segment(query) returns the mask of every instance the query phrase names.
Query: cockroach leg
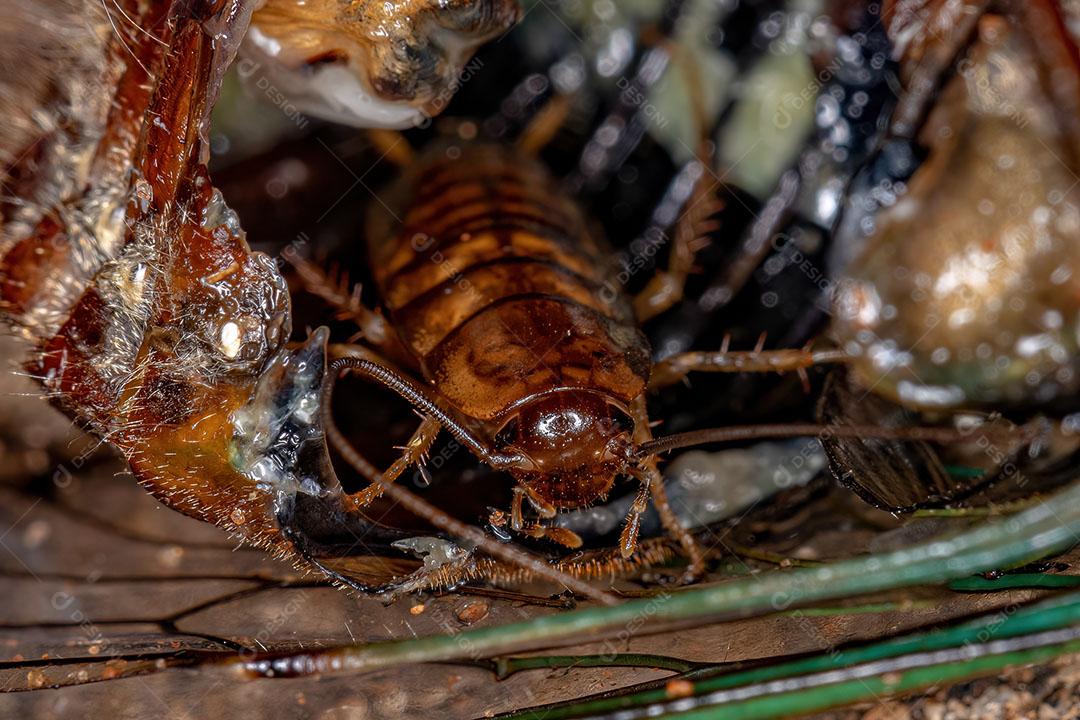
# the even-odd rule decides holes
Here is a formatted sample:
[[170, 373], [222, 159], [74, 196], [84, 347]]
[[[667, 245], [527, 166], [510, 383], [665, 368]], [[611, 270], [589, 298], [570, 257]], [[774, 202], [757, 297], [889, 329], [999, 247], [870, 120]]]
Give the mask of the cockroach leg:
[[634, 314], [640, 322], [644, 322], [666, 311], [682, 300], [686, 282], [693, 271], [695, 254], [709, 243], [708, 233], [718, 229], [718, 221], [709, 220], [722, 206], [722, 201], [710, 192], [710, 197], [702, 199], [693, 199], [679, 221], [675, 231], [675, 241], [672, 247], [667, 269], [656, 272], [645, 287], [633, 299]]
[[408, 168], [415, 160], [415, 153], [411, 145], [402, 133], [394, 130], [375, 128], [367, 130], [368, 137], [374, 147], [380, 154], [380, 159], [386, 159], [399, 168]]
[[[641, 455], [635, 475], [651, 495], [664, 529], [679, 543], [689, 563], [683, 578], [683, 582], [692, 582], [703, 576], [705, 569], [705, 555], [692, 534], [678, 519], [671, 507], [664, 487], [663, 476], [658, 470], [655, 454]], [[637, 399], [631, 409], [635, 420], [634, 442], [640, 447], [652, 441], [653, 437], [648, 419], [647, 406], [644, 396]], [[627, 535], [624, 529], [620, 550], [624, 557], [628, 557]], [[629, 552], [633, 553], [633, 547], [629, 547]], [[631, 520], [628, 516], [628, 527]]]
[[[323, 424], [327, 438], [345, 462], [364, 475], [371, 466], [352, 445], [337, 427], [332, 415], [330, 401], [337, 378], [344, 370], [354, 370], [396, 392], [430, 417], [432, 421], [445, 427], [460, 442], [480, 457], [498, 467], [500, 458], [445, 411], [422, 389], [384, 365], [372, 360], [345, 356], [330, 363], [322, 391], [321, 403]], [[435, 528], [471, 545], [495, 559], [520, 568], [538, 577], [563, 586], [575, 593], [603, 604], [613, 604], [618, 601], [615, 597], [557, 569], [540, 558], [490, 538], [483, 530], [456, 519], [404, 487], [386, 481], [381, 473], [377, 473], [370, 479], [382, 488], [384, 494], [410, 512], [430, 523]]]
[[519, 532], [524, 526], [523, 511], [522, 507], [523, 503], [523, 490], [519, 487], [515, 487], [511, 507], [511, 517], [510, 521], [511, 529]]
[[620, 533], [619, 548], [621, 556], [627, 559], [636, 551], [642, 516], [647, 508], [650, 494], [649, 475], [641, 474], [638, 478], [641, 482], [638, 493], [627, 514], [622, 532]]
[[383, 494], [383, 484], [395, 482], [410, 466], [421, 464], [429, 451], [441, 428], [438, 422], [426, 416], [403, 449], [403, 453], [382, 475], [382, 483], [376, 482], [373, 475], [366, 476], [371, 485], [356, 493], [345, 496], [358, 510], [367, 507], [370, 503]]
[[650, 390], [658, 390], [683, 380], [690, 372], [721, 372], [732, 373], [755, 372], [799, 372], [802, 376], [809, 367], [821, 364], [846, 362], [847, 356], [842, 350], [782, 349], [766, 351], [756, 348], [750, 351], [729, 351], [727, 338], [725, 337], [720, 349], [716, 351], [693, 351], [677, 354], [655, 364], [650, 379]]
[[695, 154], [697, 178], [674, 229], [674, 241], [669, 256], [667, 269], [658, 271], [643, 290], [632, 300], [638, 322], [644, 322], [669, 309], [682, 300], [687, 280], [693, 270], [696, 253], [709, 243], [709, 234], [719, 228], [719, 222], [712, 219], [723, 207], [724, 203], [714, 192], [722, 183], [712, 170], [716, 147], [710, 138], [711, 130], [706, 112], [700, 101], [703, 94], [704, 84], [696, 63], [683, 52], [678, 44], [665, 37], [660, 41], [671, 56], [676, 67], [684, 77], [687, 87], [697, 88], [703, 92], [691, 93], [693, 119], [698, 140]]
[[522, 534], [535, 539], [544, 539], [557, 543], [570, 549], [577, 549], [581, 547], [583, 543], [581, 537], [574, 532], [568, 529], [550, 526], [545, 526], [538, 523], [525, 524], [525, 526], [518, 531]]
[[525, 155], [536, 156], [548, 144], [563, 125], [572, 107], [573, 95], [556, 95], [545, 103], [530, 121], [517, 140], [518, 147]]
[[693, 271], [696, 253], [709, 243], [709, 234], [719, 228], [719, 222], [712, 219], [723, 207], [723, 202], [715, 193], [716, 185], [711, 170], [712, 145], [703, 140], [698, 153], [698, 174], [692, 191], [674, 229], [674, 242], [671, 248], [666, 269], [657, 271], [646, 286], [632, 299], [635, 315], [639, 322], [644, 322], [666, 311], [682, 300], [687, 279]]
[[550, 519], [555, 517], [557, 510], [552, 504], [524, 485], [519, 485], [515, 487], [515, 496], [528, 499], [540, 516], [545, 519]]
[[318, 265], [304, 258], [297, 253], [285, 253], [286, 259], [292, 264], [306, 291], [319, 298], [335, 310], [335, 316], [339, 319], [352, 321], [359, 327], [362, 337], [374, 346], [383, 348], [395, 338], [382, 314], [368, 308], [361, 301], [359, 285], [350, 285], [347, 275], [340, 272], [328, 272]]
[[523, 506], [523, 500], [527, 498], [541, 516], [545, 518], [553, 518], [556, 512], [554, 507], [547, 503], [523, 486], [518, 484], [514, 489], [511, 511], [511, 529], [515, 532], [537, 539], [547, 539], [575, 550], [583, 545], [583, 540], [574, 532], [564, 528], [545, 526], [539, 523], [528, 523], [524, 521]]

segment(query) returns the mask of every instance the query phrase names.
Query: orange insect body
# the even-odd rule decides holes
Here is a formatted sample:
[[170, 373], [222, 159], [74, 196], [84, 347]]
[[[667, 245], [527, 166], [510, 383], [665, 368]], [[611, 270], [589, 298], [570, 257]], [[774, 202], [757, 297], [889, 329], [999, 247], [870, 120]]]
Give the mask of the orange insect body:
[[[208, 114], [213, 72], [228, 61], [251, 8], [233, 1], [220, 15], [208, 5], [173, 14], [167, 2], [146, 6], [130, 1], [122, 10], [158, 34], [140, 33], [131, 38], [106, 34], [101, 89], [111, 101], [108, 115], [85, 117], [79, 145], [91, 148], [89, 169], [75, 180], [86, 184], [86, 193], [41, 209], [34, 230], [22, 236], [9, 235], [0, 260], [0, 302], [7, 317], [35, 349], [27, 367], [61, 408], [124, 451], [137, 478], [155, 495], [174, 508], [238, 532], [256, 544], [283, 548], [263, 498], [252, 495], [253, 483], [229, 460], [234, 431], [231, 413], [251, 401], [262, 367], [280, 352], [290, 330], [288, 293], [271, 259], [249, 251], [235, 218], [210, 184], [199, 155]], [[45, 138], [46, 153], [61, 143], [56, 138]]]
[[628, 406], [645, 391], [650, 367], [649, 347], [626, 302], [606, 303], [600, 290], [607, 277], [603, 250], [590, 234], [574, 204], [560, 192], [542, 166], [512, 149], [472, 144], [455, 161], [435, 152], [406, 178], [398, 192], [406, 197], [398, 222], [386, 212], [375, 220], [369, 234], [372, 263], [381, 295], [399, 335], [429, 382], [498, 451], [514, 450], [524, 460], [508, 468], [537, 501], [562, 509], [591, 503], [607, 494], [623, 461], [633, 427]]
[[[5, 319], [32, 347], [27, 366], [59, 407], [123, 451], [138, 481], [168, 506], [223, 528], [253, 544], [297, 559], [311, 553], [316, 531], [306, 532], [295, 517], [334, 516], [354, 533], [371, 531], [370, 548], [385, 548], [379, 529], [357, 517], [340, 520], [341, 490], [331, 470], [317, 417], [310, 408], [324, 369], [324, 332], [298, 351], [285, 348], [291, 329], [289, 296], [283, 277], [272, 259], [249, 250], [237, 219], [210, 183], [201, 157], [210, 106], [255, 4], [241, 0], [223, 2], [127, 3], [120, 7], [147, 32], [116, 35], [102, 16], [101, 65], [95, 78], [108, 101], [97, 115], [83, 109], [74, 143], [63, 136], [67, 127], [40, 139], [40, 153], [22, 153], [24, 166], [10, 169], [11, 176], [27, 178], [22, 197], [54, 197], [54, 202], [26, 209], [5, 207], [0, 252], [0, 301]], [[59, 175], [39, 171], [44, 161], [74, 174], [70, 195], [47, 185]], [[58, 114], [80, 112], [62, 95], [54, 100]], [[364, 575], [362, 558], [354, 563], [355, 574]]]

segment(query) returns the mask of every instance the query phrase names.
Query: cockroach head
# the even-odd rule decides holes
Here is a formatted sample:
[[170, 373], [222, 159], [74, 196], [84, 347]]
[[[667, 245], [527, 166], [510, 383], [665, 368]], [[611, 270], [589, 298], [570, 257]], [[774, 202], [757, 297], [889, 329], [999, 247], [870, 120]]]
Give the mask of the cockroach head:
[[496, 449], [501, 454], [515, 457], [516, 461], [507, 468], [515, 478], [556, 507], [574, 507], [591, 503], [605, 495], [617, 476], [627, 471], [632, 448], [633, 421], [627, 411], [604, 395], [586, 390], [566, 389], [546, 393], [516, 406], [504, 421], [495, 438]]

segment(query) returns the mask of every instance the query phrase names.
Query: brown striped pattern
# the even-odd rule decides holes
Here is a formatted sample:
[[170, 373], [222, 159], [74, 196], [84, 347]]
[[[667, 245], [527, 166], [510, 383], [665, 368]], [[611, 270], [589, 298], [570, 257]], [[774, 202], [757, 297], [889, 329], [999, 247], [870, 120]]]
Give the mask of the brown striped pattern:
[[377, 282], [400, 338], [416, 357], [426, 376], [466, 415], [485, 420], [496, 419], [509, 408], [538, 393], [565, 387], [593, 389], [627, 402], [642, 392], [648, 373], [649, 349], [621, 298], [610, 304], [600, 289], [609, 280], [604, 252], [587, 230], [579, 212], [538, 163], [501, 147], [478, 145], [465, 147], [459, 159], [447, 160], [444, 153], [433, 155], [402, 181], [395, 194], [403, 200], [400, 211], [386, 210], [372, 224], [370, 253]]

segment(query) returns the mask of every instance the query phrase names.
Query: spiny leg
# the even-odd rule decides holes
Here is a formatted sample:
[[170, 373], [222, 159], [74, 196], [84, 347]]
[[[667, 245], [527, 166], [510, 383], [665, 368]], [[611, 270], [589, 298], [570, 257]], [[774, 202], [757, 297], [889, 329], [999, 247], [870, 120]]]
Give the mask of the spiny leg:
[[342, 320], [351, 320], [359, 327], [362, 337], [374, 346], [382, 347], [391, 341], [393, 335], [386, 320], [379, 312], [367, 308], [361, 301], [359, 285], [350, 285], [347, 275], [341, 272], [328, 272], [318, 265], [294, 252], [286, 254], [286, 258], [294, 268], [306, 291], [322, 300], [335, 310], [335, 316]]
[[552, 139], [565, 122], [572, 106], [573, 95], [556, 95], [541, 107], [518, 138], [517, 145], [522, 152], [531, 156], [536, 156]]
[[[693, 270], [696, 253], [709, 243], [709, 234], [719, 228], [719, 222], [711, 219], [723, 208], [724, 203], [714, 192], [721, 183], [712, 170], [716, 147], [710, 138], [710, 123], [701, 101], [704, 92], [691, 93], [691, 107], [697, 142], [695, 161], [684, 170], [697, 173], [692, 186], [675, 226], [673, 243], [669, 255], [667, 268], [656, 272], [644, 289], [635, 296], [633, 303], [635, 314], [639, 322], [644, 322], [669, 309], [682, 300], [687, 280]], [[665, 40], [663, 44], [668, 48], [676, 67], [684, 77], [687, 87], [703, 89], [703, 82], [697, 65], [677, 44]]]
[[719, 351], [692, 351], [678, 354], [656, 363], [653, 368], [649, 384], [650, 390], [657, 390], [681, 381], [691, 372], [721, 372], [732, 373], [755, 372], [797, 372], [807, 382], [806, 369], [819, 364], [844, 362], [848, 358], [842, 350], [811, 350], [808, 346], [801, 349], [783, 349], [764, 351], [763, 346], [764, 335], [760, 338], [757, 346], [752, 351], [729, 351], [729, 339], [726, 335]]
[[646, 286], [632, 299], [635, 315], [639, 322], [644, 322], [669, 309], [682, 299], [688, 277], [694, 269], [694, 261], [697, 252], [709, 243], [709, 234], [718, 229], [719, 223], [711, 218], [723, 208], [723, 202], [715, 193], [715, 189], [720, 183], [716, 181], [711, 168], [715, 147], [707, 138], [707, 131], [703, 125], [699, 128], [700, 140], [696, 159], [675, 180], [680, 183], [685, 172], [696, 172], [692, 187], [675, 226], [673, 244], [671, 248], [666, 269], [657, 271]]
[[460, 442], [488, 463], [497, 464], [498, 457], [457, 420], [443, 409], [438, 401], [430, 396], [430, 389], [421, 387], [399, 375], [388, 366], [371, 360], [354, 357], [336, 359], [329, 367], [321, 398], [322, 418], [327, 438], [347, 463], [373, 483], [379, 485], [388, 497], [441, 531], [472, 545], [492, 558], [521, 568], [539, 578], [564, 586], [573, 592], [603, 604], [613, 604], [618, 601], [615, 597], [555, 568], [540, 558], [492, 539], [480, 529], [454, 518], [404, 487], [385, 481], [381, 473], [370, 474], [371, 465], [351, 444], [337, 427], [330, 410], [330, 400], [338, 375], [343, 371], [352, 370], [393, 390], [445, 428]]
[[712, 179], [707, 164], [698, 160], [696, 166], [692, 165], [689, 169], [696, 169], [698, 176], [675, 227], [673, 243], [669, 255], [667, 268], [656, 272], [645, 287], [632, 299], [635, 315], [639, 322], [644, 322], [671, 308], [682, 299], [686, 283], [693, 270], [696, 253], [709, 243], [708, 235], [719, 227], [718, 222], [711, 219], [723, 206], [723, 202], [715, 194], [713, 188], [708, 187]]
[[543, 518], [550, 519], [555, 516], [555, 508], [541, 499], [524, 486], [519, 485], [514, 488], [514, 493], [511, 508], [511, 518], [510, 523], [512, 531], [537, 539], [547, 539], [572, 549], [576, 549], [582, 546], [583, 542], [579, 535], [570, 530], [563, 528], [546, 526], [537, 522], [525, 522], [523, 508], [523, 500], [527, 498], [537, 511]]
[[[692, 534], [681, 523], [671, 507], [664, 487], [663, 476], [658, 470], [655, 454], [641, 458], [639, 465], [640, 471], [636, 475], [650, 493], [662, 524], [666, 531], [678, 541], [689, 562], [682, 582], [694, 582], [704, 574], [706, 559], [704, 553]], [[639, 446], [652, 440], [652, 435], [644, 396], [640, 396], [634, 403], [631, 409], [635, 422], [634, 442]], [[624, 557], [633, 552], [636, 542], [628, 548], [624, 542], [622, 550]], [[636, 502], [628, 516], [627, 526], [634, 522], [639, 524], [640, 520], [631, 517], [636, 507]]]
[[366, 508], [370, 503], [383, 494], [383, 485], [394, 482], [411, 466], [420, 464], [429, 451], [441, 428], [440, 423], [429, 417], [424, 417], [420, 425], [403, 448], [403, 453], [382, 475], [383, 483], [372, 483], [359, 492], [347, 495], [348, 500], [358, 509]]

